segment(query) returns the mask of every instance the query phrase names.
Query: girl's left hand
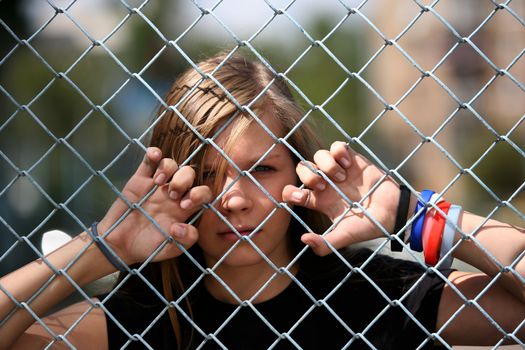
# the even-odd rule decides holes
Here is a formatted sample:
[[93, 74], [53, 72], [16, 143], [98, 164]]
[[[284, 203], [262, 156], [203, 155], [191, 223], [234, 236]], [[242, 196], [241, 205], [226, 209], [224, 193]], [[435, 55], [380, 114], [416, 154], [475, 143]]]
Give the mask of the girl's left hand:
[[320, 176], [310, 170], [307, 165], [302, 162], [298, 164], [296, 170], [300, 180], [306, 186], [302, 190], [292, 185], [287, 185], [283, 190], [283, 199], [287, 202], [321, 212], [329, 217], [333, 222], [340, 220], [336, 227], [323, 237], [315, 233], [306, 233], [300, 238], [303, 242], [311, 247], [315, 253], [322, 256], [333, 252], [323, 240], [327, 241], [337, 249], [356, 243], [378, 238], [384, 236], [381, 229], [369, 217], [373, 217], [388, 233], [393, 230], [400, 192], [398, 184], [391, 177], [384, 178], [384, 172], [361, 155], [350, 148], [344, 142], [334, 142], [328, 150], [318, 150], [313, 158], [315, 163], [309, 162], [310, 166], [325, 173], [339, 189], [343, 193], [353, 202], [359, 202], [367, 214], [358, 208], [354, 208], [348, 211], [351, 206], [331, 185]]

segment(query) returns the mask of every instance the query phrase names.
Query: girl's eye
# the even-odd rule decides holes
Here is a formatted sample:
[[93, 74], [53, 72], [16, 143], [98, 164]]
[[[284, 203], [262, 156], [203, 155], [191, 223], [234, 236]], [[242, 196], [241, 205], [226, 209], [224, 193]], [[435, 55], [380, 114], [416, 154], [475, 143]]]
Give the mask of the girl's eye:
[[275, 170], [275, 168], [268, 166], [262, 165], [258, 165], [260, 166], [256, 166], [253, 170], [253, 172], [270, 172]]
[[215, 177], [215, 172], [211, 171], [204, 171], [202, 177], [203, 175], [203, 181], [209, 181], [214, 179]]

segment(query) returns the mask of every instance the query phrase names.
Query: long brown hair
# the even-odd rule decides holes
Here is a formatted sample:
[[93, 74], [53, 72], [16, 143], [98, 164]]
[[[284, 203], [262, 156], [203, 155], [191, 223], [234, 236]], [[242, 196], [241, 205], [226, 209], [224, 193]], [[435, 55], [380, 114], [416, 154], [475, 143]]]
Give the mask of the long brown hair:
[[[197, 66], [199, 70], [190, 69], [183, 73], [174, 83], [166, 97], [165, 104], [160, 108], [151, 137], [150, 145], [159, 147], [165, 156], [171, 157], [179, 164], [188, 163], [196, 168], [201, 180], [203, 175], [197, 170], [201, 169], [206, 149], [203, 145], [203, 139], [211, 138], [217, 130], [227, 122], [235, 123], [227, 144], [232, 144], [254, 120], [245, 110], [240, 110], [238, 106], [248, 106], [257, 116], [270, 115], [280, 123], [283, 133], [287, 134], [300, 123], [302, 123], [287, 139], [288, 144], [306, 159], [313, 159], [314, 152], [322, 146], [308, 122], [301, 122], [304, 114], [290, 92], [285, 81], [277, 77], [262, 63], [237, 53], [227, 58], [227, 54], [220, 54], [200, 62]], [[161, 262], [160, 267], [164, 294], [168, 301], [176, 300], [175, 295], [182, 295], [184, 288], [182, 274], [186, 273], [180, 267], [179, 258]], [[312, 229], [322, 231], [326, 226], [326, 218], [320, 214], [303, 208], [296, 208], [295, 211]], [[190, 346], [191, 339], [182, 339], [181, 328], [175, 308], [169, 308], [169, 316], [176, 336], [179, 349]], [[299, 232], [288, 232], [295, 237], [291, 244], [296, 250], [300, 249]], [[292, 224], [289, 230], [305, 230], [296, 224]], [[191, 311], [191, 307], [188, 300], [185, 306]], [[217, 174], [221, 173], [220, 165], [218, 165]], [[234, 102], [228, 94], [235, 98]]]

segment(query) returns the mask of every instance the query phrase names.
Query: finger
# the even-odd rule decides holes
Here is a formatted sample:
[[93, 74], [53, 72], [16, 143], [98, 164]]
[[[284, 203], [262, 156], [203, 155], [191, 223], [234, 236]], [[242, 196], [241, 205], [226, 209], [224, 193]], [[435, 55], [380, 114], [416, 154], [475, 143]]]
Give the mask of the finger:
[[352, 164], [351, 159], [351, 150], [349, 146], [345, 143], [340, 141], [337, 141], [331, 144], [330, 153], [332, 156], [338, 163], [342, 168], [346, 169], [350, 168]]
[[315, 197], [312, 190], [306, 189], [301, 189], [295, 186], [291, 185], [286, 185], [283, 190], [282, 197], [284, 201], [292, 204], [301, 206], [305, 207], [309, 209], [315, 209]]
[[172, 177], [175, 172], [177, 171], [178, 167], [177, 163], [171, 158], [164, 158], [160, 161], [154, 176], [153, 177], [155, 184], [160, 186], [165, 184], [168, 180], [168, 179]]
[[185, 210], [190, 212], [188, 214], [190, 215], [200, 209], [203, 204], [211, 202], [213, 197], [211, 189], [207, 186], [201, 185], [203, 186], [198, 186], [193, 188], [181, 199], [180, 203], [180, 207]]
[[329, 254], [333, 253], [332, 247], [337, 250], [349, 245], [350, 245], [346, 236], [340, 234], [335, 230], [330, 232], [323, 236], [313, 233], [306, 233], [301, 236], [301, 241], [307, 245], [313, 250], [316, 255], [321, 256], [325, 256]]
[[190, 188], [193, 184], [195, 179], [195, 171], [192, 167], [188, 166], [184, 166], [178, 169], [173, 176], [169, 184], [169, 188], [168, 193], [170, 197], [174, 200], [181, 198]]
[[326, 188], [326, 184], [323, 178], [312, 171], [311, 168], [316, 169], [318, 168], [314, 163], [310, 162], [299, 162], [296, 168], [296, 172], [301, 182], [305, 184], [309, 188], [317, 190], [322, 191]]
[[156, 147], [149, 147], [146, 151], [145, 155], [136, 172], [136, 175], [147, 177], [151, 177], [155, 172], [157, 168], [158, 164], [162, 157], [162, 153], [160, 149]]
[[320, 170], [322, 171], [332, 179], [337, 182], [341, 182], [346, 180], [346, 172], [338, 163], [333, 157], [329, 151], [325, 150], [318, 150], [314, 155], [314, 160]]
[[[170, 236], [182, 245], [187, 249], [193, 245], [198, 239], [198, 230], [192, 225], [187, 224], [183, 223], [175, 223], [170, 226], [169, 232]], [[175, 244], [172, 248], [177, 248]]]

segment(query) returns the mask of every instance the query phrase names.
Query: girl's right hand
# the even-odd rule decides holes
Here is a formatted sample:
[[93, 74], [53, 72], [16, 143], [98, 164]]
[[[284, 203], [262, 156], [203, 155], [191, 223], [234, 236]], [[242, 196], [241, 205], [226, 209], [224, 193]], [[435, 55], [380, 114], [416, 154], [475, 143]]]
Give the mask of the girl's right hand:
[[[200, 186], [192, 187], [195, 179], [195, 171], [189, 166], [179, 167], [173, 159], [163, 158], [160, 149], [151, 147], [146, 150], [146, 155], [133, 176], [129, 179], [121, 193], [130, 204], [139, 203], [154, 186], [158, 186], [155, 191], [145, 202], [141, 204], [141, 208], [151, 217], [162, 230], [187, 249], [197, 241], [199, 231], [193, 226], [185, 223], [188, 218], [200, 209], [203, 204], [212, 200], [212, 192], [208, 186]], [[105, 240], [124, 262], [131, 264], [144, 261], [167, 239], [142, 211], [134, 208], [108, 235]], [[119, 197], [98, 225], [99, 234], [102, 235], [125, 214], [130, 207]], [[175, 257], [182, 253], [175, 243], [169, 243], [154, 257], [152, 261], [160, 261]]]

